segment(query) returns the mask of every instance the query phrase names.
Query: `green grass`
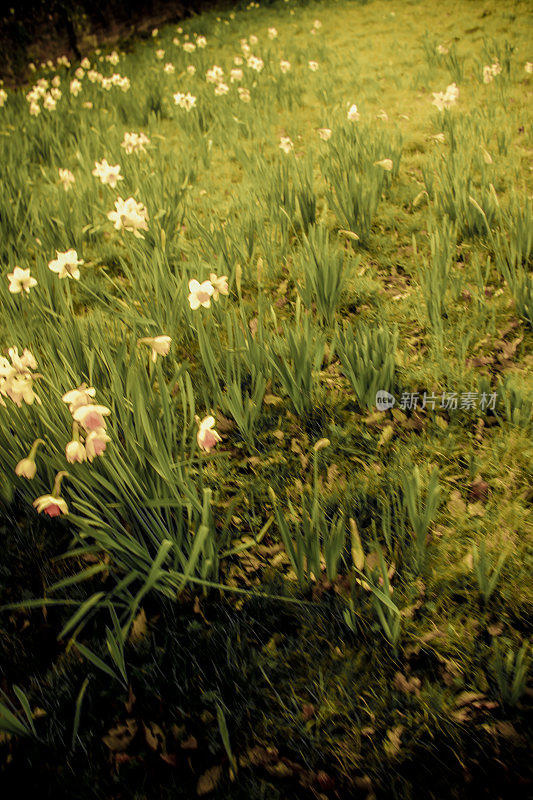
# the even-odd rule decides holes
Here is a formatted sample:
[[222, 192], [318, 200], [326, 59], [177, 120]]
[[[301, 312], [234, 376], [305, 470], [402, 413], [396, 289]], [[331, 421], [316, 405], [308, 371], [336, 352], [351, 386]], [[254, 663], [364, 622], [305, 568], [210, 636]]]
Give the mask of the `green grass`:
[[[25, 787], [46, 796], [121, 797], [191, 797], [208, 789], [218, 798], [421, 797], [508, 796], [531, 785], [527, 764], [531, 625], [532, 248], [530, 62], [531, 7], [527, 4], [384, 2], [296, 5], [290, 3], [202, 15], [135, 45], [113, 65], [97, 52], [87, 57], [106, 78], [117, 72], [131, 81], [128, 91], [83, 77], [77, 97], [68, 88], [78, 64], [35, 76], [60, 79], [58, 107], [31, 116], [25, 90], [10, 92], [0, 112], [0, 344], [33, 353], [38, 377], [26, 379], [41, 401], [17, 406], [8, 362], [0, 362], [0, 468], [2, 552], [0, 558], [1, 648], [0, 762], [13, 793]], [[67, 463], [65, 448], [74, 435], [91, 440], [61, 397], [83, 383], [95, 388], [94, 403], [108, 407], [106, 452], [82, 463]], [[140, 238], [107, 218], [119, 196], [147, 207]], [[193, 311], [188, 301], [190, 279], [207, 280], [225, 274], [230, 292]], [[55, 521], [31, 508], [35, 498], [52, 493], [56, 474], [66, 470], [60, 491], [70, 513]], [[61, 279], [48, 263], [71, 248], [82, 261], [79, 280]], [[18, 265], [38, 281], [27, 295], [11, 294], [7, 278]], [[198, 422], [212, 414], [220, 439], [209, 453], [200, 448]], [[255, 36], [250, 52], [264, 60], [262, 71], [234, 63], [244, 37]], [[124, 176], [114, 190], [91, 174], [103, 157]], [[31, 481], [14, 473], [38, 438], [37, 474]], [[143, 337], [170, 336], [170, 351], [153, 362]], [[454, 82], [460, 90], [456, 103], [441, 112], [431, 101]], [[121, 144], [127, 131], [146, 134], [145, 152], [126, 153]], [[223, 68], [228, 91], [219, 95], [205, 77], [214, 64]], [[188, 55], [181, 46], [185, 36], [206, 35], [207, 45]], [[394, 394], [393, 409], [376, 410], [377, 390]], [[177, 91], [197, 97], [190, 112], [173, 102]], [[59, 169], [71, 170], [75, 183], [66, 191], [59, 181]], [[444, 406], [442, 393], [457, 393], [457, 409]], [[495, 76], [485, 84], [483, 67], [495, 64]], [[250, 90], [250, 103], [240, 99], [237, 86]], [[279, 146], [283, 136], [294, 144], [287, 154]], [[417, 408], [401, 398], [418, 392]], [[360, 118], [346, 117], [355, 102]]]

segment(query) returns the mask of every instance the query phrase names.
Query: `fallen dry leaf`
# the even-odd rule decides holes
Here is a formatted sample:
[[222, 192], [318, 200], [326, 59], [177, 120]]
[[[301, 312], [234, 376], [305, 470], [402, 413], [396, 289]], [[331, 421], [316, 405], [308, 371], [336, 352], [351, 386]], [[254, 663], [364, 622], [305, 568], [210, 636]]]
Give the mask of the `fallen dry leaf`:
[[402, 725], [398, 725], [387, 732], [387, 738], [384, 743], [384, 750], [389, 757], [394, 757], [399, 753], [401, 745], [401, 736], [404, 729]]
[[102, 737], [102, 740], [112, 752], [122, 752], [126, 750], [137, 731], [138, 726], [134, 719], [128, 719], [125, 723], [110, 729], [106, 735]]
[[134, 643], [139, 641], [146, 635], [147, 631], [147, 620], [145, 611], [142, 608], [137, 615], [134, 620], [130, 631], [129, 638], [130, 643]]
[[198, 780], [196, 790], [198, 796], [203, 796], [213, 792], [220, 780], [222, 774], [222, 770], [221, 766], [213, 766], [204, 773]]
[[408, 694], [413, 692], [417, 697], [420, 693], [421, 680], [416, 677], [405, 678], [407, 677], [398, 671], [395, 674], [393, 682], [393, 687], [398, 691]]

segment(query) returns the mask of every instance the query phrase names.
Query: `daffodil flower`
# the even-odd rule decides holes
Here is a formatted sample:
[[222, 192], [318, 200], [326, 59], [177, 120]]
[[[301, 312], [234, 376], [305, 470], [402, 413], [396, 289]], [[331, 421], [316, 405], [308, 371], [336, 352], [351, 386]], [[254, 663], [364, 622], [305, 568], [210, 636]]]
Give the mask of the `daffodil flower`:
[[62, 396], [62, 401], [69, 404], [69, 410], [72, 415], [77, 408], [91, 403], [96, 393], [96, 389], [93, 387], [87, 387], [86, 384], [81, 384], [79, 388], [71, 390]]
[[51, 494], [38, 497], [33, 503], [38, 513], [44, 512], [51, 517], [56, 517], [62, 514], [68, 515], [68, 508], [64, 499], [60, 497], [60, 487], [62, 478], [68, 476], [68, 472], [62, 471], [57, 473]]
[[147, 219], [148, 221], [148, 213], [144, 205], [131, 197], [125, 200], [120, 197], [115, 201], [115, 211], [111, 211], [107, 215], [110, 220], [114, 222], [114, 226], [117, 231], [123, 229], [132, 232], [136, 238], [144, 238], [139, 230], [148, 230]]
[[35, 458], [39, 444], [46, 444], [42, 439], [37, 439], [33, 444], [30, 452], [27, 457], [18, 462], [15, 468], [16, 475], [20, 477], [24, 477], [29, 480], [34, 479], [36, 472]]
[[80, 424], [87, 431], [95, 430], [106, 427], [106, 423], [104, 417], [109, 415], [111, 412], [109, 408], [101, 405], [91, 404], [88, 405], [80, 406], [73, 412], [73, 419]]
[[48, 266], [51, 271], [57, 273], [60, 279], [68, 277], [77, 280], [80, 278], [80, 271], [77, 267], [85, 262], [78, 259], [76, 250], [70, 248], [70, 250], [63, 252], [56, 251], [57, 258], [49, 262]]
[[85, 446], [87, 458], [91, 462], [96, 457], [102, 455], [106, 448], [106, 443], [112, 440], [106, 433], [105, 429], [103, 427], [95, 430], [91, 430], [88, 434], [85, 441]]
[[154, 337], [144, 337], [139, 340], [140, 343], [146, 344], [152, 348], [151, 358], [153, 362], [156, 362], [158, 355], [165, 356], [169, 353], [171, 342], [172, 340], [170, 336], [166, 335], [161, 335]]
[[30, 275], [30, 268], [26, 269], [23, 269], [17, 266], [14, 269], [13, 273], [8, 274], [7, 277], [10, 282], [9, 291], [14, 294], [24, 292], [29, 293], [31, 288], [37, 285], [37, 280]]
[[200, 305], [206, 308], [210, 308], [211, 297], [214, 293], [214, 288], [211, 282], [207, 280], [200, 284], [197, 280], [193, 279], [189, 283], [188, 287], [190, 293], [188, 297], [189, 303], [192, 310], [199, 309]]
[[215, 420], [213, 416], [206, 416], [201, 422], [198, 416], [194, 417], [199, 427], [197, 434], [197, 442], [200, 448], [206, 452], [210, 452], [215, 447], [216, 443], [222, 440], [219, 434], [213, 428], [215, 424]]
[[225, 295], [229, 295], [229, 289], [227, 281], [227, 275], [217, 277], [216, 273], [210, 273], [210, 282], [212, 285], [214, 290], [213, 293], [213, 300], [218, 301], [220, 294]]
[[95, 161], [95, 169], [90, 173], [94, 176], [99, 178], [102, 184], [108, 184], [111, 188], [115, 188], [118, 181], [123, 180], [123, 176], [120, 175], [120, 165], [109, 165], [105, 157], [101, 162]]

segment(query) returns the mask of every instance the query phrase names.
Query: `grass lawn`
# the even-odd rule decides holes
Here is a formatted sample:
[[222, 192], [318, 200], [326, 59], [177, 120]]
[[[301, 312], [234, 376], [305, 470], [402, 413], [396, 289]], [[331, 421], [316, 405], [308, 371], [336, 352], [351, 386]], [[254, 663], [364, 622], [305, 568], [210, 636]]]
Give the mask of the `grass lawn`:
[[525, 797], [532, 788], [531, 747], [532, 522], [533, 280], [531, 4], [442, 0], [300, 3], [291, 1], [202, 14], [121, 49], [89, 52], [81, 63], [36, 66], [34, 84], [0, 93], [0, 778], [11, 797], [127, 799], [212, 797], [238, 800]]

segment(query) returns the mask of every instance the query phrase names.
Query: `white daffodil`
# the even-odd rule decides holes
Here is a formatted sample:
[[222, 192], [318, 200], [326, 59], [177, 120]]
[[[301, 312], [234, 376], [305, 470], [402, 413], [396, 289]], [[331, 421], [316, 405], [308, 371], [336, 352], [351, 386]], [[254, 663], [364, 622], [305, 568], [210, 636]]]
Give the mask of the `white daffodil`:
[[318, 135], [323, 141], [327, 141], [331, 138], [332, 132], [332, 130], [328, 128], [321, 128], [319, 129], [318, 130]]
[[163, 71], [167, 74], [172, 74], [175, 72], [175, 68], [173, 64], [169, 62], [164, 65]]
[[272, 27], [268, 28], [268, 37], [270, 40], [274, 40], [278, 35], [278, 31], [275, 27]]
[[7, 92], [2, 88], [0, 88], [0, 107], [3, 107], [8, 97]]
[[92, 172], [92, 175], [99, 178], [102, 184], [108, 184], [111, 188], [115, 188], [118, 181], [123, 180], [123, 176], [120, 175], [120, 165], [109, 165], [105, 158], [100, 162], [95, 161], [95, 168]]
[[286, 73], [291, 69], [291, 65], [289, 61], [287, 60], [280, 60], [280, 68], [281, 72], [285, 74]]
[[209, 69], [206, 73], [206, 81], [208, 82], [217, 84], [217, 83], [221, 82], [224, 76], [224, 72], [222, 68], [218, 65], [214, 65], [213, 67]]
[[319, 69], [319, 65], [318, 62], [312, 60], [308, 62], [309, 69], [314, 72], [318, 70]]
[[68, 463], [83, 463], [87, 458], [86, 448], [80, 440], [73, 440], [68, 442], [65, 449], [66, 459]]
[[173, 95], [175, 103], [181, 108], [190, 111], [194, 106], [196, 102], [196, 97], [189, 92], [186, 94], [179, 92]]
[[217, 84], [214, 91], [215, 95], [220, 96], [227, 94], [229, 91], [229, 87], [225, 84], [221, 82], [221, 83]]
[[357, 121], [360, 119], [360, 115], [358, 111], [357, 106], [356, 104], [352, 104], [349, 109], [347, 113], [347, 117], [349, 121]]
[[198, 309], [200, 305], [206, 308], [210, 308], [211, 297], [214, 293], [214, 288], [211, 282], [207, 280], [200, 284], [197, 280], [193, 279], [189, 281], [188, 287], [190, 292], [188, 299], [191, 309], [194, 310]]
[[19, 461], [15, 468], [15, 474], [19, 477], [23, 477], [31, 481], [35, 476], [36, 472], [36, 465], [34, 460], [28, 457], [23, 459]]
[[107, 214], [108, 218], [113, 222], [116, 230], [124, 229], [133, 233], [136, 238], [144, 238], [140, 231], [143, 230], [148, 230], [147, 219], [148, 221], [148, 214], [144, 205], [131, 197], [125, 200], [120, 197], [115, 201], [115, 211], [112, 211]]
[[151, 358], [153, 362], [156, 362], [158, 355], [165, 356], [169, 353], [172, 340], [170, 336], [166, 335], [160, 335], [155, 337], [145, 337], [140, 339], [139, 342], [147, 345], [152, 348]]
[[85, 262], [82, 260], [78, 259], [76, 250], [70, 248], [70, 250], [63, 252], [56, 251], [57, 258], [49, 262], [48, 266], [51, 271], [57, 273], [60, 279], [68, 277], [77, 280], [80, 278], [80, 269], [77, 267]]
[[13, 347], [8, 349], [8, 354], [11, 360], [13, 367], [18, 374], [27, 374], [29, 369], [36, 369], [37, 365], [37, 361], [31, 352], [25, 347], [21, 356], [18, 355], [18, 347]]
[[96, 393], [96, 389], [93, 387], [87, 387], [86, 384], [82, 384], [76, 389], [71, 390], [62, 396], [62, 401], [69, 404], [69, 410], [72, 415], [75, 412], [77, 408], [90, 404]]
[[150, 141], [143, 132], [139, 133], [131, 132], [130, 133], [126, 132], [124, 135], [124, 139], [121, 145], [127, 154], [130, 154], [134, 152], [146, 152], [144, 145], [149, 144]]
[[72, 172], [65, 168], [59, 168], [59, 179], [62, 184], [65, 191], [69, 190], [75, 182], [75, 178]]
[[243, 70], [239, 68], [233, 68], [230, 72], [230, 80], [232, 84], [236, 81], [242, 81], [243, 79]]
[[33, 444], [27, 457], [18, 462], [15, 468], [16, 475], [20, 477], [24, 477], [29, 480], [33, 479], [36, 473], [36, 469], [35, 458], [39, 444], [46, 444], [42, 439], [36, 439]]
[[43, 102], [43, 106], [46, 110], [51, 111], [55, 110], [56, 108], [56, 101], [52, 95], [48, 93], [44, 96]]
[[287, 155], [293, 148], [293, 143], [290, 137], [281, 137], [280, 140], [279, 148], [282, 149]]
[[379, 166], [383, 169], [387, 171], [391, 171], [393, 168], [393, 163], [391, 159], [387, 158], [383, 159], [375, 162], [374, 163], [375, 166]]
[[159, 49], [155, 51], [156, 58], [159, 60], [161, 60], [163, 59], [165, 54], [165, 50], [163, 49]]
[[264, 66], [264, 63], [262, 59], [254, 55], [250, 55], [247, 59], [247, 66], [252, 69], [258, 72], [261, 72]]
[[10, 282], [9, 291], [13, 294], [24, 292], [29, 293], [31, 288], [37, 285], [37, 280], [30, 275], [30, 268], [26, 269], [23, 269], [17, 266], [14, 269], [13, 273], [8, 274], [7, 277]]
[[249, 89], [242, 87], [238, 87], [238, 91], [239, 99], [243, 102], [250, 102], [251, 98], [251, 95]]
[[210, 282], [212, 285], [214, 290], [213, 293], [213, 300], [218, 301], [220, 295], [229, 295], [229, 289], [227, 280], [228, 276], [224, 275], [217, 277], [216, 273], [210, 273]]
[[432, 93], [434, 98], [433, 103], [440, 111], [451, 108], [457, 101], [459, 94], [459, 90], [456, 84], [452, 83], [447, 87], [445, 92], [436, 93]]
[[483, 68], [483, 81], [486, 85], [487, 84], [491, 83], [493, 80], [493, 76], [491, 68], [491, 66], [487, 65], [486, 64]]
[[70, 83], [70, 91], [72, 95], [76, 96], [80, 93], [82, 89], [82, 85], [80, 81], [76, 78], [74, 78]]
[[34, 374], [30, 371], [38, 366], [33, 354], [28, 349], [24, 349], [22, 356], [19, 356], [17, 347], [12, 347], [7, 351], [12, 364], [4, 357], [0, 357], [0, 395], [8, 397], [20, 408], [23, 401], [30, 406], [35, 401], [41, 405], [40, 400], [33, 390], [33, 382], [39, 375]]

